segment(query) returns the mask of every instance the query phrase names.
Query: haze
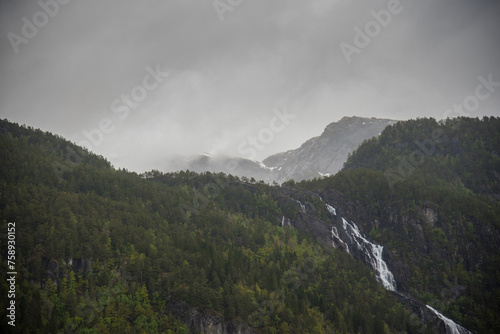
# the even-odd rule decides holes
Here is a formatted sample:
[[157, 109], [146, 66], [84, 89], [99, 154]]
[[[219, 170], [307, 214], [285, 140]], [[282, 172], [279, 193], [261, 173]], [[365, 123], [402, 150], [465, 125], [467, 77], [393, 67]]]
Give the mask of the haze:
[[[364, 3], [349, 1], [224, 0], [216, 1], [139, 1], [125, 0], [91, 1], [45, 0], [37, 1], [3, 0], [0, 5], [1, 21], [0, 68], [0, 117], [53, 132], [102, 154], [116, 166], [140, 172], [154, 168], [164, 170], [171, 159], [203, 153], [242, 156], [241, 145], [252, 136], [266, 138], [253, 158], [261, 160], [271, 154], [295, 148], [311, 137], [319, 135], [328, 124], [346, 116], [359, 116], [398, 119], [422, 117], [500, 116], [500, 5], [498, 1], [432, 0], [372, 1]], [[278, 113], [291, 115], [286, 122], [276, 118]], [[465, 104], [459, 112], [453, 105]]]

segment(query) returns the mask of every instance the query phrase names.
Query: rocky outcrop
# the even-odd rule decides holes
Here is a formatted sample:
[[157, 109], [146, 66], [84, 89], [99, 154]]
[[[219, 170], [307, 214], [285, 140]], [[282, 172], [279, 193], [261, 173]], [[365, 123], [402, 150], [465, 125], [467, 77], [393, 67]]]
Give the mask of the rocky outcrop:
[[432, 208], [426, 207], [422, 209], [422, 214], [424, 218], [424, 221], [431, 226], [434, 227], [434, 224], [437, 222], [438, 218], [437, 212]]
[[254, 329], [247, 325], [242, 320], [241, 322], [224, 320], [223, 317], [215, 314], [210, 314], [201, 312], [195, 308], [191, 307], [186, 303], [169, 299], [166, 304], [167, 309], [175, 316], [184, 323], [187, 324], [191, 331], [195, 333], [214, 334], [259, 334]]
[[273, 179], [280, 183], [290, 180], [300, 181], [337, 173], [340, 170], [347, 159], [349, 153], [353, 152], [363, 141], [379, 135], [387, 126], [396, 122], [392, 120], [386, 119], [355, 117], [344, 117], [340, 121], [329, 124], [321, 135], [313, 138], [304, 143], [300, 148], [281, 153], [275, 154], [262, 161], [267, 167], [274, 168], [271, 173]]
[[394, 293], [401, 304], [405, 305], [407, 309], [411, 311], [410, 321], [412, 326], [416, 327], [419, 333], [423, 333], [430, 329], [434, 332], [441, 334], [472, 334], [472, 333], [460, 325], [448, 319], [431, 307], [423, 304], [401, 293], [396, 292]]
[[[413, 314], [414, 325], [421, 328], [423, 332], [430, 329], [438, 333], [471, 333], [438, 311], [447, 309], [447, 305], [465, 294], [466, 288], [455, 278], [443, 275], [443, 266], [462, 266], [468, 272], [486, 272], [489, 260], [485, 258], [488, 254], [497, 254], [500, 244], [500, 232], [493, 225], [470, 218], [441, 219], [438, 207], [426, 201], [411, 211], [402, 212], [396, 207], [377, 205], [368, 206], [362, 203], [355, 203], [348, 201], [338, 191], [318, 194], [303, 190], [280, 187], [278, 199], [282, 207], [286, 207], [286, 202], [295, 209], [295, 216], [288, 213], [291, 226], [310, 232], [319, 242], [327, 247], [335, 247], [349, 253], [354, 257], [362, 261], [374, 271], [376, 277], [388, 290], [392, 290], [397, 297]], [[429, 301], [434, 308], [418, 301], [413, 295], [415, 291], [412, 284], [416, 271], [427, 270], [425, 277], [432, 277], [432, 283], [424, 288], [437, 296]], [[391, 242], [387, 245], [375, 241], [383, 233], [390, 236]], [[395, 287], [387, 283], [391, 275], [381, 276], [387, 268], [395, 278]], [[376, 253], [377, 247], [380, 251], [378, 259]], [[492, 286], [499, 284], [491, 281]], [[434, 263], [430, 268], [428, 263]]]
[[65, 260], [47, 259], [44, 262], [44, 267], [47, 272], [47, 278], [51, 279], [55, 284], [62, 279], [71, 271], [77, 274], [89, 274], [92, 264], [92, 260], [84, 258], [82, 259], [76, 259], [70, 258]]

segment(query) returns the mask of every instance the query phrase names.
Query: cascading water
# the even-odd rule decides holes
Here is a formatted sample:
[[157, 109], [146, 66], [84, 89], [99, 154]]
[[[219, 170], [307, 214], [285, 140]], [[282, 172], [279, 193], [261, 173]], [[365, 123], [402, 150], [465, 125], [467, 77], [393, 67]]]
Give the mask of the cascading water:
[[[367, 258], [369, 263], [374, 270], [378, 281], [382, 284], [385, 289], [397, 292], [396, 282], [392, 273], [385, 262], [382, 257], [383, 251], [383, 246], [372, 243], [365, 238], [361, 233], [358, 227], [354, 222], [350, 223], [342, 217], [343, 227], [351, 243], [356, 243], [358, 249], [364, 253]], [[445, 325], [447, 334], [473, 334], [469, 330], [459, 325], [450, 319], [446, 317], [430, 306], [426, 305]], [[343, 245], [348, 253], [350, 253], [347, 242], [343, 241], [336, 227], [332, 225], [331, 234], [332, 242], [332, 246], [335, 247], [335, 240], [341, 245]], [[332, 206], [326, 203], [325, 204], [327, 209], [332, 215], [336, 216], [336, 209]], [[323, 202], [324, 202], [320, 195], [314, 194]]]
[[284, 215], [282, 218], [281, 227], [284, 227], [286, 223], [289, 226], [291, 226], [290, 220], [289, 218], [285, 218]]
[[331, 214], [336, 215], [336, 210], [335, 208], [328, 204], [326, 204], [327, 209]]
[[[332, 206], [326, 203], [325, 204], [327, 209], [331, 214], [336, 215], [336, 209]], [[322, 198], [319, 194], [315, 193], [313, 194], [315, 195], [323, 202], [324, 202]]]
[[345, 248], [348, 254], [349, 252], [350, 254], [348, 245], [340, 238], [338, 231], [336, 227], [332, 225], [332, 231], [331, 229], [332, 237], [332, 246], [335, 247], [335, 245], [334, 238], [339, 241], [340, 244], [344, 245]]
[[377, 278], [384, 288], [391, 291], [396, 291], [396, 283], [392, 274], [382, 256], [383, 250], [383, 246], [374, 244], [372, 243], [362, 236], [357, 225], [356, 224], [347, 222], [343, 217], [342, 219], [344, 229], [348, 235], [356, 244], [358, 249], [364, 253], [369, 263], [375, 271]]
[[471, 332], [465, 328], [457, 324], [450, 319], [446, 317], [430, 306], [426, 305], [433, 313], [437, 315], [439, 319], [441, 319], [445, 325], [447, 334], [472, 334], [472, 332]]
[[305, 205], [303, 204], [299, 201], [294, 199], [294, 201], [295, 201], [300, 205], [301, 209], [302, 212], [305, 213], [306, 213]]
[[[348, 222], [342, 217], [343, 227], [351, 242], [355, 242], [359, 250], [363, 251], [368, 260], [369, 263], [375, 271], [378, 280], [381, 282], [385, 289], [392, 291], [396, 291], [396, 283], [393, 275], [382, 257], [383, 250], [383, 246], [374, 244], [372, 243], [362, 236], [357, 225], [356, 224]], [[334, 239], [341, 243], [340, 244], [344, 245], [347, 252], [350, 253], [347, 242], [342, 240], [335, 226], [332, 226], [331, 235], [332, 233], [332, 244], [335, 248], [335, 244]], [[328, 203], [325, 203], [327, 209], [331, 214], [336, 216], [336, 209]], [[316, 194], [320, 199], [322, 201], [323, 201], [320, 195]]]

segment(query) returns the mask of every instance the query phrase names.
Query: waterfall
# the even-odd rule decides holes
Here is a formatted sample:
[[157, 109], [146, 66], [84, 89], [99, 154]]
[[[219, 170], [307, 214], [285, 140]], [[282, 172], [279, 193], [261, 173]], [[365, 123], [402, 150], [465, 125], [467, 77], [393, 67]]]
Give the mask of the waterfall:
[[286, 223], [289, 226], [291, 226], [290, 220], [289, 218], [285, 218], [284, 215], [282, 218], [281, 227], [284, 227]]
[[345, 246], [347, 253], [350, 253], [348, 245], [340, 238], [338, 231], [336, 227], [332, 225], [332, 231], [331, 229], [332, 239], [332, 246], [335, 247], [334, 238], [338, 240], [339, 242]]
[[431, 311], [437, 315], [439, 319], [441, 319], [444, 323], [446, 327], [446, 330], [447, 334], [472, 334], [472, 332], [471, 332], [465, 328], [457, 324], [450, 319], [446, 317], [430, 306], [426, 305]]
[[336, 215], [336, 209], [331, 206], [332, 205], [326, 204], [327, 209], [331, 214]]
[[[396, 283], [393, 274], [392, 274], [382, 256], [383, 252], [383, 246], [372, 243], [363, 237], [357, 225], [352, 222], [352, 224], [348, 222], [342, 217], [343, 227], [351, 243], [356, 243], [358, 249], [363, 252], [368, 260], [368, 262], [375, 272], [378, 281], [382, 284], [385, 289], [392, 291], [396, 291]], [[344, 244], [346, 252], [350, 253], [348, 244], [344, 241], [341, 238], [336, 227], [332, 226], [331, 232], [332, 244], [335, 248], [335, 240], [339, 241], [339, 246]], [[325, 203], [327, 209], [330, 214], [336, 216], [336, 209], [329, 204]], [[320, 195], [314, 193], [320, 200], [324, 202]]]
[[[383, 246], [375, 244], [366, 239], [361, 233], [358, 226], [353, 222], [350, 223], [342, 217], [343, 228], [347, 235], [351, 244], [355, 243], [359, 251], [363, 252], [368, 264], [372, 267], [375, 272], [377, 280], [382, 284], [385, 289], [397, 292], [396, 282], [392, 273], [383, 259]], [[473, 333], [446, 317], [427, 304], [427, 308], [431, 310], [445, 325], [447, 334], [471, 334]], [[332, 225], [331, 231], [332, 245], [335, 248], [337, 243], [340, 246], [344, 246], [347, 253], [350, 253], [348, 243], [343, 241], [336, 227]], [[336, 216], [336, 209], [332, 206], [326, 203], [325, 204], [327, 209], [330, 214]], [[322, 202], [323, 200], [318, 194], [314, 194], [319, 197]]]
[[295, 199], [293, 200], [295, 201], [300, 205], [301, 209], [302, 212], [305, 213], [306, 213], [305, 205], [303, 204], [299, 201]]
[[[367, 258], [369, 263], [374, 270], [378, 281], [383, 285], [385, 289], [392, 291], [396, 291], [396, 283], [393, 274], [392, 274], [382, 256], [383, 252], [383, 246], [372, 243], [362, 236], [358, 227], [356, 224], [347, 222], [344, 218], [342, 218], [343, 228], [352, 243], [356, 243], [357, 247], [360, 251], [363, 251]], [[350, 253], [348, 244], [341, 239], [336, 227], [332, 226], [331, 235], [332, 233], [332, 244], [335, 248], [334, 240], [338, 240], [340, 244], [344, 245], [347, 252]], [[326, 203], [327, 211], [336, 216], [336, 209], [332, 206]], [[316, 194], [321, 200], [322, 200], [320, 196]]]
[[377, 278], [384, 288], [391, 291], [396, 291], [396, 283], [392, 274], [382, 257], [383, 251], [383, 246], [372, 243], [362, 236], [357, 225], [356, 224], [347, 222], [343, 217], [342, 220], [344, 229], [350, 238], [356, 243], [357, 247], [360, 251], [363, 251], [367, 258], [369, 263], [375, 271]]

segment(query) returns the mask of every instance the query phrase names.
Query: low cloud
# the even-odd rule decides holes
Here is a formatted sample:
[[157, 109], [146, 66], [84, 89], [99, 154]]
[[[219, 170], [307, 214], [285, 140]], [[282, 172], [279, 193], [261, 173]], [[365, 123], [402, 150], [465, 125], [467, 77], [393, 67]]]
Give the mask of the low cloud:
[[[440, 118], [454, 101], [461, 101], [477, 86], [477, 77], [491, 74], [495, 80], [500, 81], [500, 49], [496, 34], [499, 29], [500, 4], [496, 1], [418, 1], [400, 0], [404, 9], [348, 65], [340, 47], [343, 41], [352, 43], [356, 27], [362, 27], [373, 18], [372, 12], [387, 8], [389, 1], [356, 2], [319, 0], [303, 2], [275, 1], [245, 1], [226, 14], [222, 22], [210, 1], [74, 1], [60, 6], [59, 12], [16, 52], [8, 38], [9, 33], [22, 34], [23, 18], [30, 20], [41, 8], [37, 1], [5, 0], [0, 5], [0, 32], [3, 37], [0, 43], [0, 116], [60, 134], [76, 142], [84, 140], [83, 131], [95, 128], [103, 118], [117, 118], [111, 109], [112, 101], [142, 82], [146, 67], [159, 65], [171, 75], [115, 127], [94, 150], [110, 159], [115, 166], [141, 171], [158, 168], [180, 154], [238, 154], [238, 144], [267, 125], [274, 109], [286, 108], [298, 117], [257, 155], [258, 160], [276, 152], [295, 148], [310, 137], [319, 135], [327, 124], [348, 115], [401, 119], [429, 116]], [[473, 112], [471, 116], [500, 115], [500, 95], [495, 94]]]

